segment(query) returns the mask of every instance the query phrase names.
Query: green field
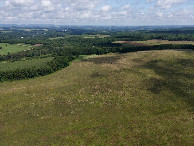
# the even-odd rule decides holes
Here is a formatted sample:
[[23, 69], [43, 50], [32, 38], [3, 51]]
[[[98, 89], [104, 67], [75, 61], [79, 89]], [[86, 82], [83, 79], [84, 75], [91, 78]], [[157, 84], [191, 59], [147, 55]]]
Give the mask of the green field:
[[69, 67], [49, 75], [32, 79], [17, 81], [0, 83], [0, 145], [43, 145], [140, 145], [183, 145], [192, 146], [194, 143], [194, 135], [193, 131], [194, 123], [194, 72], [193, 68], [194, 64], [194, 51], [163, 50], [161, 51], [146, 51], [121, 54], [110, 54], [99, 56], [92, 56], [81, 61], [75, 61]]
[[110, 35], [83, 35], [83, 38], [103, 38], [110, 37]]
[[2, 49], [0, 49], [0, 55], [7, 55], [9, 51], [9, 53], [14, 53], [29, 49], [31, 49], [30, 45], [31, 46], [32, 45], [26, 44], [22, 44], [21, 42], [21, 45], [15, 44], [14, 45], [6, 43], [0, 43], [0, 47], [2, 47]]
[[50, 40], [63, 39], [65, 38], [63, 37], [57, 37], [53, 38], [49, 38]]
[[22, 61], [8, 62], [4, 61], [0, 62], [0, 71], [13, 70], [26, 68], [30, 68], [35, 66], [37, 68], [41, 68], [41, 66], [44, 66], [49, 62], [53, 60], [53, 57], [46, 57], [48, 58], [44, 58], [40, 59], [42, 58], [27, 60]]

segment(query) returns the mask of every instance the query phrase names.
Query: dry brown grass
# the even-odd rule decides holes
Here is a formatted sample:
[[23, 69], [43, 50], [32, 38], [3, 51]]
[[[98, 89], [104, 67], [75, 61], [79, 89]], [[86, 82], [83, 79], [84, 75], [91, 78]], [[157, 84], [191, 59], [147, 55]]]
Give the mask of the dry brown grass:
[[137, 46], [150, 46], [154, 45], [169, 44], [190, 44], [194, 45], [194, 41], [175, 41], [161, 40], [157, 40], [153, 39], [155, 40], [140, 41], [117, 41], [113, 43], [117, 43], [126, 44]]
[[36, 45], [32, 45], [35, 46], [43, 46], [43, 44], [34, 44]]

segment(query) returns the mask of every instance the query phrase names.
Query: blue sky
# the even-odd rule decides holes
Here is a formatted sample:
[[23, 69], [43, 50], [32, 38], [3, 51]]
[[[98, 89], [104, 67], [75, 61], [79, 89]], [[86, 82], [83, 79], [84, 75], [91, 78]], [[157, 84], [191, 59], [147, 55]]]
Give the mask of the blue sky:
[[3, 24], [49, 24], [72, 25], [123, 25], [125, 26], [130, 25], [134, 26], [135, 25], [194, 25], [194, 0], [0, 0], [0, 23]]

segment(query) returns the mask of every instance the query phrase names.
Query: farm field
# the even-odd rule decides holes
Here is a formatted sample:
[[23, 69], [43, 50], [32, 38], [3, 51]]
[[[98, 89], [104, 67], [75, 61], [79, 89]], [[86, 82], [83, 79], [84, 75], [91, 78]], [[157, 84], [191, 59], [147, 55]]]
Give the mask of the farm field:
[[0, 43], [0, 47], [2, 47], [2, 49], [0, 49], [0, 55], [7, 55], [9, 51], [9, 53], [14, 53], [29, 49], [31, 49], [32, 46], [28, 44], [14, 44], [14, 45], [6, 43]]
[[86, 58], [81, 61], [75, 61], [68, 67], [49, 75], [32, 79], [17, 81], [0, 83], [0, 145], [176, 145], [194, 145], [194, 138], [193, 140], [194, 115], [194, 51], [161, 50], [159, 51], [146, 51], [121, 54], [110, 54], [98, 56], [91, 56]]
[[82, 38], [103, 38], [110, 37], [110, 35], [86, 35]]
[[54, 38], [49, 38], [49, 40], [54, 40], [59, 39], [63, 39], [65, 37], [56, 37]]
[[103, 38], [110, 37], [110, 35], [67, 35], [63, 37], [62, 37], [48, 38], [51, 40], [61, 39], [75, 37], [80, 37], [88, 39], [93, 38], [91, 39], [98, 38]]
[[194, 41], [175, 41], [161, 40], [149, 40], [145, 41], [117, 41], [112, 43], [117, 43], [126, 44], [138, 46], [151, 46], [155, 45], [170, 44], [190, 44], [194, 45]]
[[17, 30], [30, 31], [48, 31], [48, 29], [19, 29]]
[[0, 71], [13, 70], [27, 68], [31, 68], [35, 66], [37, 68], [41, 68], [41, 66], [45, 66], [48, 62], [52, 61], [54, 57], [46, 57], [48, 58], [44, 58], [40, 59], [42, 58], [27, 60], [22, 61], [8, 62], [4, 61], [0, 62]]
[[66, 38], [79, 37], [83, 37], [80, 35], [66, 35], [62, 37], [57, 37], [49, 38], [49, 40], [64, 39]]
[[1, 32], [4, 33], [9, 33], [13, 31], [8, 31], [0, 30], [0, 34]]

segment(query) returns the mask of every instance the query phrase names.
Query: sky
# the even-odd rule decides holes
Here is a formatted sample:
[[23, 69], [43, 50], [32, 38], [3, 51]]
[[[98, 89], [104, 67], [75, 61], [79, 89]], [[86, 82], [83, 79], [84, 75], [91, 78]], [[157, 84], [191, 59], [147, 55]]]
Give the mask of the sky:
[[194, 0], [0, 0], [0, 24], [45, 24], [68, 25], [115, 25], [121, 26], [152, 25], [194, 25]]

